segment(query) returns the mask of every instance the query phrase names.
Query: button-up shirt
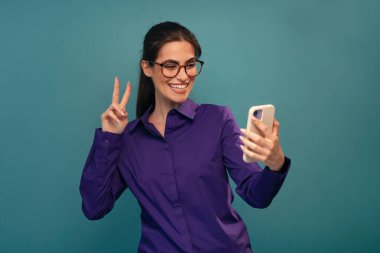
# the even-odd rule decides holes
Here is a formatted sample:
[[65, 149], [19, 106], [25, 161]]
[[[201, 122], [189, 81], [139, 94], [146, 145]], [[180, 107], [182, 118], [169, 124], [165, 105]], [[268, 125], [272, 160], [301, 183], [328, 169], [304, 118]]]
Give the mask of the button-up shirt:
[[265, 208], [270, 204], [282, 185], [290, 165], [290, 160], [285, 157], [285, 163], [280, 173], [272, 171], [267, 167], [263, 169], [256, 163], [245, 163], [242, 158], [243, 154], [241, 148], [240, 129], [228, 107], [208, 104], [197, 104], [188, 99], [177, 108], [169, 111], [166, 121], [164, 136], [147, 120], [153, 109], [152, 105], [143, 116], [130, 122], [122, 134], [116, 134], [96, 129], [93, 143], [83, 170], [80, 187], [82, 199], [82, 209], [86, 217], [91, 220], [100, 219], [110, 211], [121, 194], [128, 187], [136, 198], [141, 208], [141, 222], [142, 234], [137, 252], [152, 253], [191, 253], [233, 253], [252, 252], [249, 236], [244, 222], [232, 205], [234, 197], [229, 181], [229, 175], [236, 184], [236, 193], [252, 207]]

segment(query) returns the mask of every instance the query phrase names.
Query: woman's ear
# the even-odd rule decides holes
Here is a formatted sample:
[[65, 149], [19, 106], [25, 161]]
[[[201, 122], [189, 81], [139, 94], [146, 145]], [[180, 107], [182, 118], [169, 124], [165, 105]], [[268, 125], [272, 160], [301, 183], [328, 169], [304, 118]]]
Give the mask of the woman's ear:
[[142, 60], [141, 63], [141, 67], [144, 73], [147, 77], [151, 77], [152, 75], [152, 68], [149, 63], [148, 61], [144, 60]]

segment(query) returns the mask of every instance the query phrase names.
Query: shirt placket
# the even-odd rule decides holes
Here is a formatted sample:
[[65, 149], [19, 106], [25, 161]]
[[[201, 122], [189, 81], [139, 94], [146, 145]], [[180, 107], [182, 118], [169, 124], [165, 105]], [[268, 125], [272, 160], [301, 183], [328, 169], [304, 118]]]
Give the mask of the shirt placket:
[[181, 196], [179, 194], [179, 187], [176, 168], [175, 158], [174, 153], [172, 147], [169, 143], [172, 141], [170, 131], [167, 130], [170, 128], [175, 127], [173, 124], [176, 122], [173, 117], [175, 112], [171, 111], [168, 115], [166, 124], [165, 129], [165, 133], [167, 133], [163, 139], [163, 144], [165, 152], [168, 152], [168, 156], [170, 158], [170, 162], [167, 164], [171, 166], [171, 171], [172, 173], [170, 185], [171, 199], [171, 203], [178, 222], [179, 231], [180, 231], [183, 238], [185, 248], [188, 253], [193, 252], [192, 247], [190, 235], [188, 226], [184, 212], [183, 207], [181, 200]]

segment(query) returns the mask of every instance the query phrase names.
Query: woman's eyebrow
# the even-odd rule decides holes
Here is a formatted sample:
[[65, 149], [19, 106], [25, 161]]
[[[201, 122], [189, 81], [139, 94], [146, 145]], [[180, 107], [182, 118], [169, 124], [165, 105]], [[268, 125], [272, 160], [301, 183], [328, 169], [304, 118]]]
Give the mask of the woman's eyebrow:
[[191, 58], [185, 62], [185, 64], [189, 62], [195, 61], [196, 59], [196, 57], [193, 57]]
[[[171, 59], [168, 59], [164, 61], [165, 63], [170, 62], [179, 64], [179, 62], [175, 60]], [[196, 57], [193, 57], [185, 61], [185, 64], [189, 62], [197, 60], [196, 59]]]

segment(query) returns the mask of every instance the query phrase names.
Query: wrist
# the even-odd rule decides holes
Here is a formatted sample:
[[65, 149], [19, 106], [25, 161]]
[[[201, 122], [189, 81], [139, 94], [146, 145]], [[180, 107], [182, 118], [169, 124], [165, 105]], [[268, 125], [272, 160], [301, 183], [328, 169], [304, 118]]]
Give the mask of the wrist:
[[285, 157], [286, 156], [282, 155], [278, 162], [275, 164], [271, 166], [269, 166], [270, 170], [277, 172], [281, 171], [284, 165], [285, 161]]

